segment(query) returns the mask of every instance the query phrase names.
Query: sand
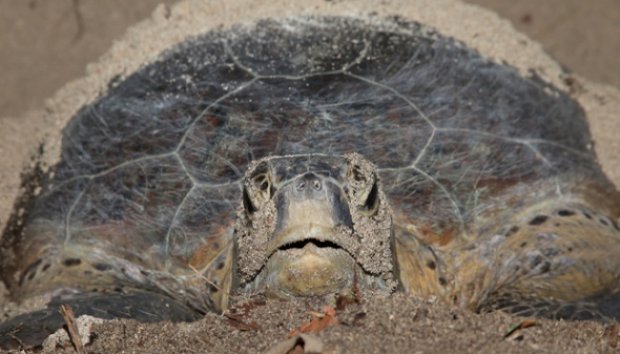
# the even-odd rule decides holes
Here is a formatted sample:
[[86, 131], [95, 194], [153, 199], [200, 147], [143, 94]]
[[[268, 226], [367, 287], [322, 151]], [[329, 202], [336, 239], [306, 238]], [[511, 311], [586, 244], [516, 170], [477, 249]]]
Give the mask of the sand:
[[[60, 131], [76, 110], [105, 91], [108, 82], [117, 75], [126, 75], [153, 59], [164, 49], [186, 38], [219, 26], [266, 17], [280, 17], [295, 13], [350, 14], [375, 12], [381, 15], [398, 15], [430, 25], [491, 57], [514, 66], [525, 73], [534, 70], [544, 78], [572, 95], [584, 108], [589, 118], [599, 157], [605, 171], [616, 184], [620, 184], [620, 143], [615, 138], [620, 129], [620, 92], [612, 86], [592, 83], [578, 74], [567, 73], [534, 42], [514, 30], [510, 23], [487, 11], [451, 0], [383, 1], [379, 4], [372, 1], [290, 1], [251, 2], [247, 1], [211, 2], [187, 0], [170, 6], [160, 4], [151, 17], [133, 27], [112, 46], [101, 59], [88, 66], [87, 75], [66, 85], [43, 104], [34, 100], [22, 107], [35, 108], [21, 115], [7, 108], [0, 131], [0, 227], [4, 227], [19, 191], [20, 173], [41, 147], [44, 152], [41, 159], [44, 166], [51, 166], [59, 159]], [[524, 319], [500, 313], [479, 315], [448, 308], [423, 300], [398, 296], [385, 299], [374, 299], [336, 312], [340, 323], [317, 334], [328, 352], [377, 352], [381, 351], [432, 352], [598, 352], [613, 351], [618, 344], [618, 329], [597, 323], [536, 320], [536, 326], [521, 330], [510, 338], [503, 338], [511, 325]], [[234, 320], [213, 314], [194, 324], [164, 324], [147, 325], [126, 321], [113, 321], [93, 327], [94, 341], [88, 349], [96, 352], [261, 352], [285, 339], [291, 329], [310, 319], [309, 310], [321, 311], [321, 305], [308, 301], [284, 303], [268, 301]], [[62, 3], [69, 12], [55, 24], [63, 28], [74, 20], [73, 41], [96, 38], [86, 30], [92, 24], [84, 20], [94, 3], [76, 0]], [[539, 12], [514, 12], [528, 25], [539, 21]], [[0, 299], [5, 315], [25, 310]], [[125, 23], [132, 20], [127, 9], [121, 9]], [[144, 12], [156, 2], [152, 1], [141, 4]], [[49, 35], [41, 26], [37, 31], [42, 38]], [[40, 1], [29, 1], [36, 6], [52, 6]], [[44, 82], [46, 75], [33, 69]], [[1, 1], [0, 10], [10, 7]], [[31, 96], [27, 89], [20, 96]]]

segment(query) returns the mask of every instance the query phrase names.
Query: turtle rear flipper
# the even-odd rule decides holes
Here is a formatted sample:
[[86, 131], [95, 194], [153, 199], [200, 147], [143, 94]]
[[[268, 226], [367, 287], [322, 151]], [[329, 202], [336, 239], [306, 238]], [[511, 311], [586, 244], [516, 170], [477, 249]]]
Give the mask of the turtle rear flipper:
[[197, 320], [201, 317], [200, 313], [179, 302], [164, 295], [148, 292], [133, 292], [125, 294], [84, 293], [71, 298], [53, 299], [45, 309], [17, 316], [5, 322], [0, 325], [0, 348], [5, 349], [28, 348], [40, 346], [47, 337], [65, 325], [65, 321], [60, 312], [60, 306], [64, 304], [69, 305], [76, 316], [87, 315], [105, 319], [122, 318], [129, 318], [144, 322], [171, 321], [176, 322]]

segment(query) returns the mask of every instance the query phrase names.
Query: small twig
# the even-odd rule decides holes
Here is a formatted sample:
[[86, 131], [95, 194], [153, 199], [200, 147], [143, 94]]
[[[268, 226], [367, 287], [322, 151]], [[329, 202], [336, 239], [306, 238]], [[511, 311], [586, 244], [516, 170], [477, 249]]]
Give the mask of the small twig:
[[70, 306], [64, 304], [60, 306], [60, 312], [64, 319], [67, 325], [67, 329], [71, 340], [74, 347], [79, 354], [85, 354], [87, 353], [81, 340], [74, 313]]
[[123, 328], [122, 345], [123, 350], [126, 350], [127, 348], [126, 342], [127, 340], [127, 328], [125, 323], [123, 322], [121, 322], [122, 328]]
[[[219, 291], [220, 291], [224, 290], [212, 281], [203, 275], [200, 271], [190, 264], [189, 267], [192, 271], [193, 271], [202, 279], [210, 285], [214, 287]], [[228, 292], [224, 292], [228, 295], [229, 295]]]
[[512, 324], [509, 328], [504, 335], [504, 338], [508, 338], [512, 336], [513, 334], [522, 329], [525, 329], [530, 327], [537, 326], [538, 324], [535, 320], [531, 319], [525, 319], [517, 323]]

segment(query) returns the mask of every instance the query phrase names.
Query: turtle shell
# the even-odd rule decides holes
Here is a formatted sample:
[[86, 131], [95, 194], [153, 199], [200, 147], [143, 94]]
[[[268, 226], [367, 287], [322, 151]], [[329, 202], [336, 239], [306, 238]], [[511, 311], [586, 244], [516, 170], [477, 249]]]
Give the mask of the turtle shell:
[[[393, 19], [366, 19], [343, 17], [299, 17], [282, 20], [264, 20], [251, 25], [217, 30], [189, 40], [162, 54], [158, 59], [125, 78], [115, 80], [96, 102], [83, 107], [64, 129], [61, 159], [28, 213], [23, 233], [6, 252], [4, 278], [14, 288], [32, 289], [51, 282], [45, 273], [52, 262], [68, 268], [89, 264], [92, 269], [83, 270], [77, 279], [93, 279], [97, 272], [123, 273], [128, 283], [145, 284], [149, 273], [167, 274], [183, 283], [199, 270], [223, 270], [210, 278], [218, 287], [231, 267], [230, 250], [236, 210], [241, 202], [241, 178], [251, 162], [270, 155], [320, 154], [337, 155], [357, 152], [376, 165], [396, 225], [414, 225], [421, 238], [447, 246], [474, 235], [502, 208], [515, 187], [525, 192], [511, 207], [519, 207], [544, 186], [576, 188], [584, 181], [604, 191], [613, 189], [598, 167], [583, 111], [568, 95], [541, 80], [533, 73], [526, 75], [509, 66], [492, 61], [460, 43], [419, 24]], [[150, 281], [150, 286], [182, 291], [177, 288]]]

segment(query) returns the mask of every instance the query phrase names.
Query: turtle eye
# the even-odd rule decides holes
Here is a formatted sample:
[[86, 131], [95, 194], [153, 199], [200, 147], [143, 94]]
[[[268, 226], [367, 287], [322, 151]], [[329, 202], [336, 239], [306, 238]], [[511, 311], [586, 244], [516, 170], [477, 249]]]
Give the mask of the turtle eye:
[[249, 194], [249, 192], [247, 188], [243, 188], [243, 205], [246, 211], [250, 214], [254, 213], [257, 209], [252, 200]]
[[254, 212], [270, 199], [274, 192], [274, 190], [268, 173], [260, 173], [253, 176], [247, 180], [246, 184], [243, 190], [243, 203], [246, 210], [250, 213]]
[[376, 181], [372, 185], [372, 186], [366, 197], [361, 209], [363, 212], [369, 216], [374, 215], [378, 209], [379, 204], [378, 187]]
[[254, 187], [258, 190], [262, 192], [269, 190], [269, 178], [268, 178], [266, 173], [262, 173], [257, 176], [252, 177], [252, 183], [254, 183]]
[[363, 168], [363, 167], [356, 164], [350, 164], [347, 175], [349, 182], [349, 188], [348, 188], [350, 196], [355, 205], [358, 205], [358, 210], [369, 216], [374, 215], [378, 209], [379, 203], [379, 193], [376, 176], [372, 170]]
[[366, 177], [362, 171], [362, 169], [359, 165], [355, 164], [351, 164], [353, 165], [350, 165], [347, 173], [347, 176], [351, 182], [356, 183], [363, 183], [367, 182], [367, 178]]
[[254, 189], [262, 193], [267, 193], [270, 191], [271, 183], [269, 177], [266, 173], [262, 173], [252, 177], [252, 183], [254, 187]]

